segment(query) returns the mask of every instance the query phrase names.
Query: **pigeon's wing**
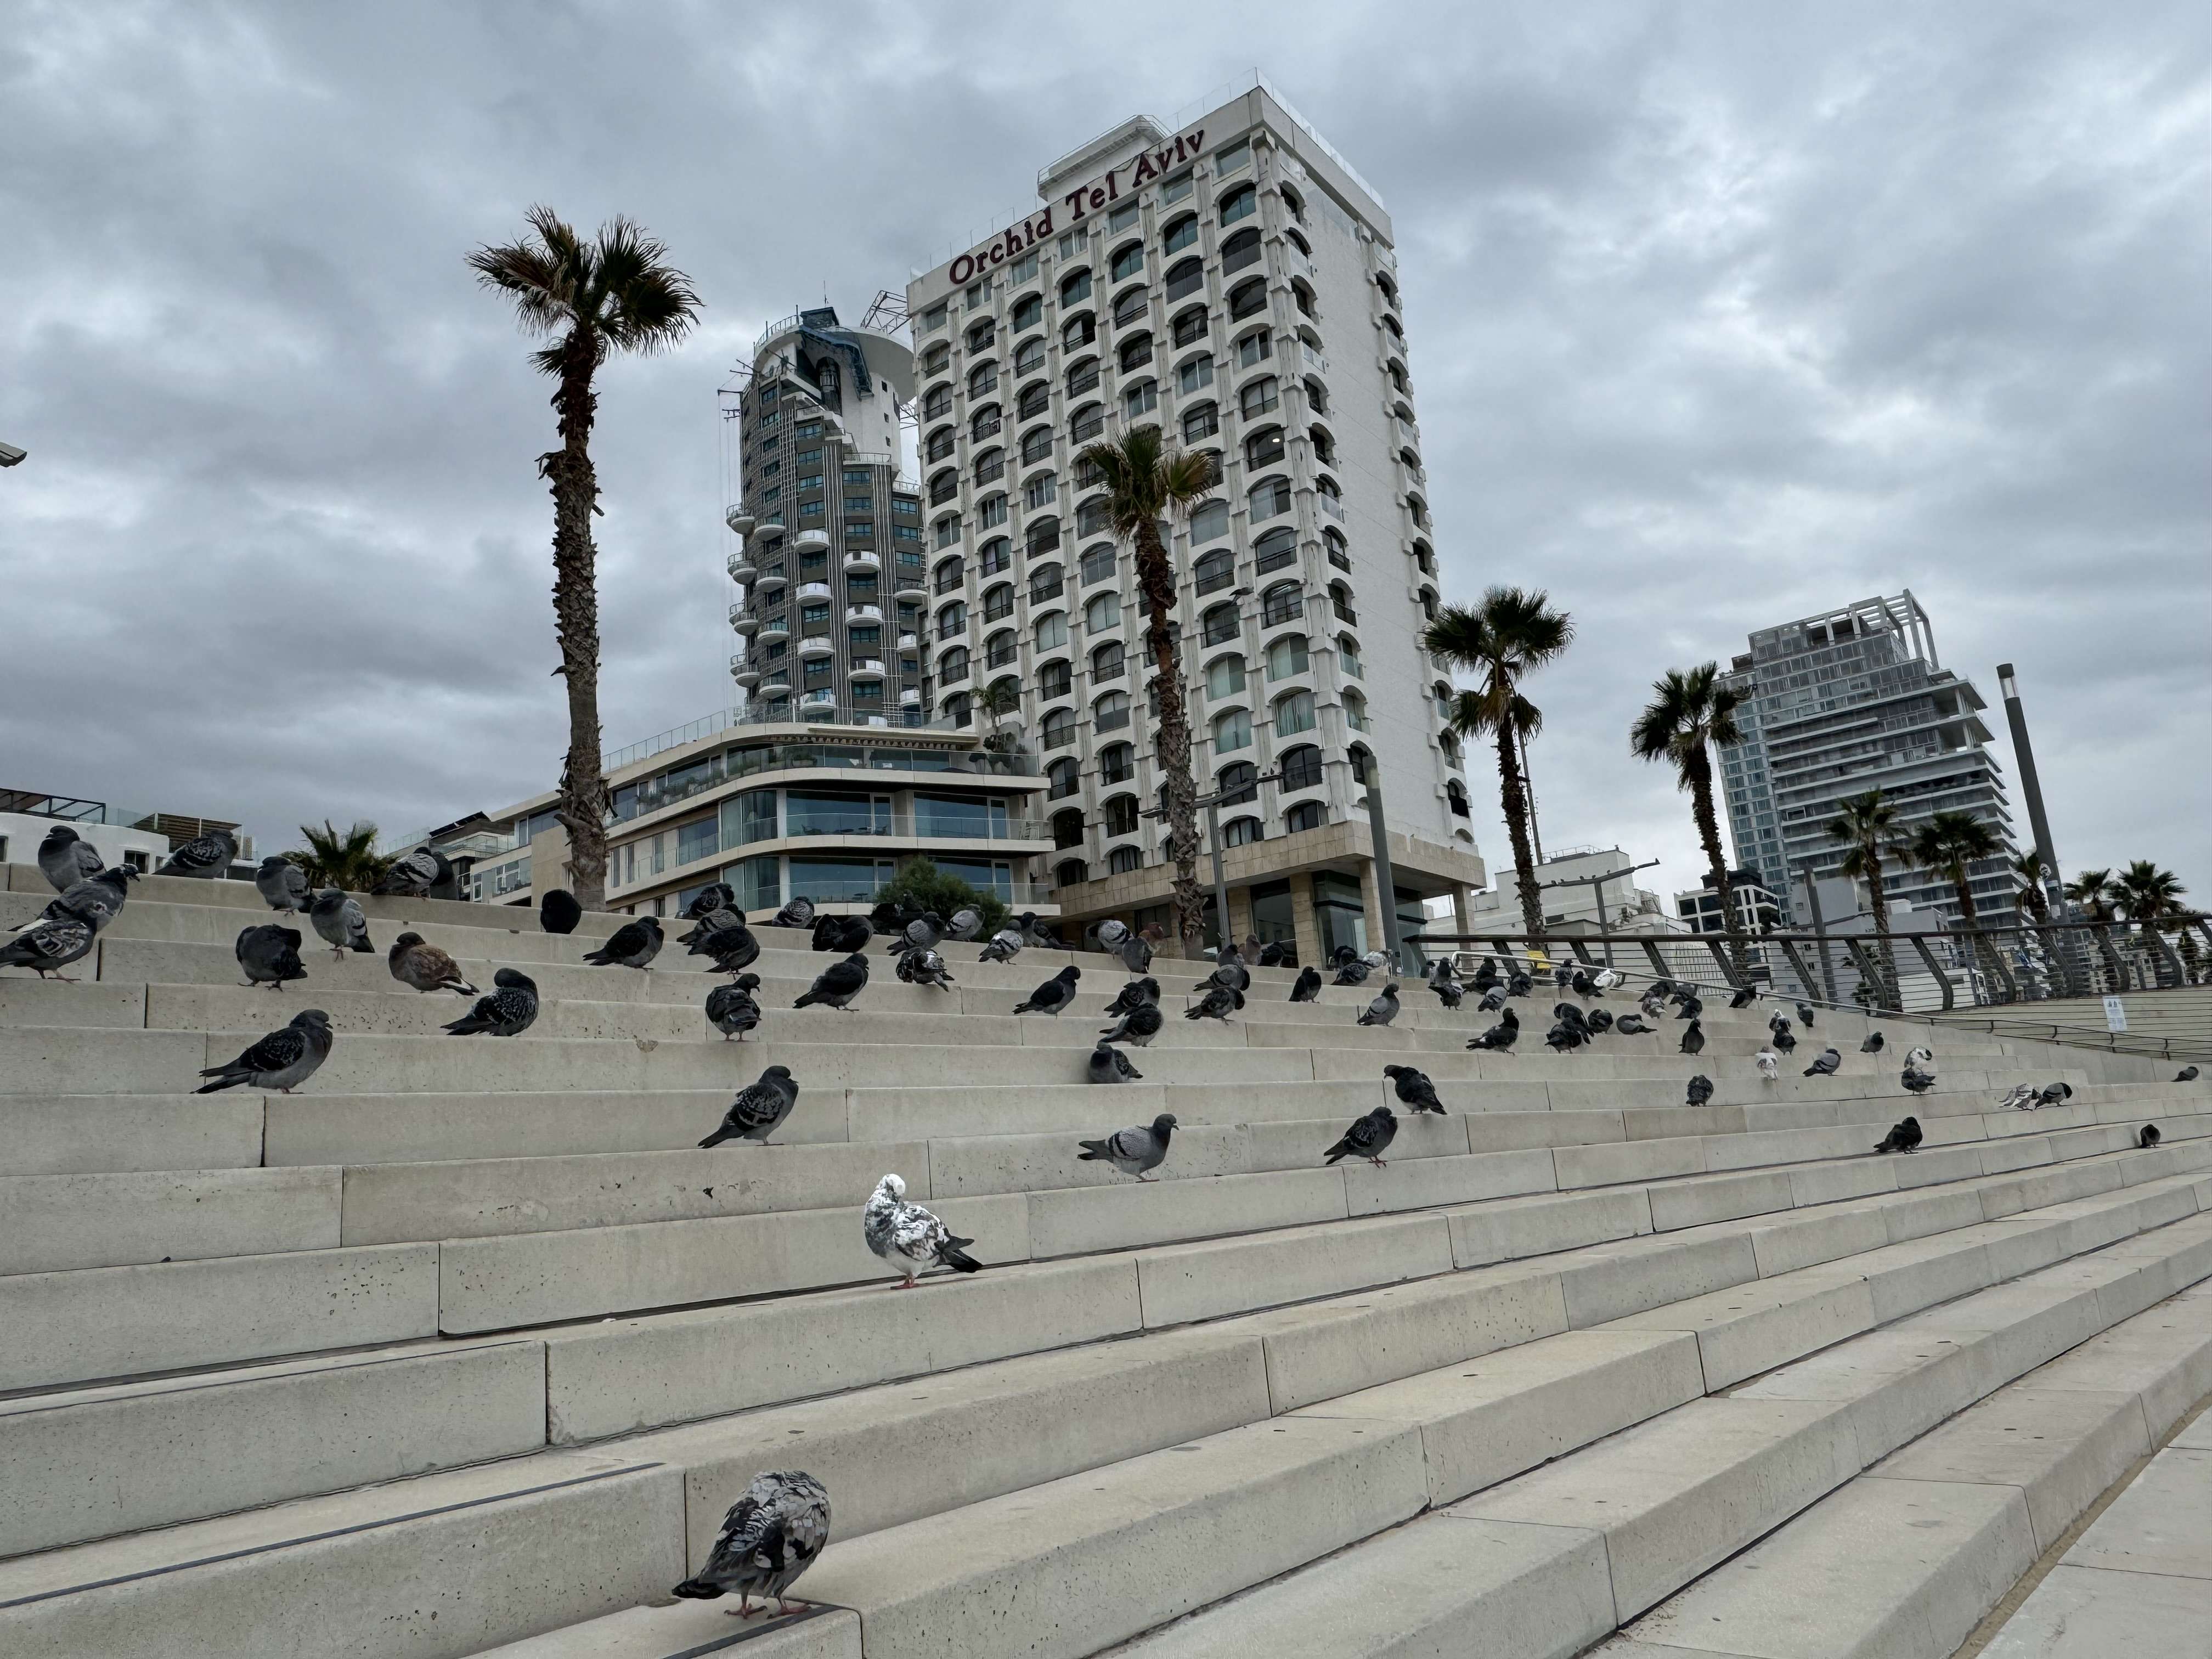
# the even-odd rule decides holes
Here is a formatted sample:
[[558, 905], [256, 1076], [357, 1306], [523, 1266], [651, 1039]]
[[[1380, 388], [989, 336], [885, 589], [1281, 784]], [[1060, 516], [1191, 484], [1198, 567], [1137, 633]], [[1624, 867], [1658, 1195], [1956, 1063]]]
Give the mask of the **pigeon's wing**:
[[308, 1053], [308, 1042], [305, 1032], [289, 1025], [267, 1034], [246, 1050], [234, 1063], [236, 1068], [257, 1073], [278, 1073], [299, 1063]]

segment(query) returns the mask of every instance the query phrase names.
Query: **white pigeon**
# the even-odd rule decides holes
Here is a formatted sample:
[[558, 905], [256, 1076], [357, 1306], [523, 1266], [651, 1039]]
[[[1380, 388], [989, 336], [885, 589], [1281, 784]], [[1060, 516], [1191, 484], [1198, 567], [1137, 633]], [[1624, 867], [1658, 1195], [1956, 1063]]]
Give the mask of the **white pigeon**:
[[1763, 1046], [1753, 1058], [1763, 1081], [1773, 1082], [1778, 1079], [1780, 1061], [1778, 1054], [1770, 1046]]
[[897, 1288], [914, 1288], [918, 1273], [932, 1265], [941, 1265], [962, 1273], [979, 1272], [982, 1265], [966, 1255], [963, 1248], [975, 1241], [954, 1236], [939, 1217], [922, 1206], [904, 1202], [905, 1182], [896, 1173], [884, 1175], [863, 1209], [863, 1237], [870, 1250], [904, 1275]]

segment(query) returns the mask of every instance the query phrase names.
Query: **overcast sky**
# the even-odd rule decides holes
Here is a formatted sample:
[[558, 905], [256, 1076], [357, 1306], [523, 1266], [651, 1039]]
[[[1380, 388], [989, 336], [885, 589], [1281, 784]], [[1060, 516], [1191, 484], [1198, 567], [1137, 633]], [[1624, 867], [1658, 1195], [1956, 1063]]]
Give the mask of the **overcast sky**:
[[[2197, 3], [1813, 5], [899, 5], [163, 6], [15, 2], [0, 21], [0, 436], [32, 452], [0, 481], [0, 784], [239, 818], [273, 851], [306, 819], [430, 824], [550, 785], [566, 741], [548, 597], [550, 505], [533, 472], [552, 421], [510, 317], [462, 266], [473, 244], [513, 236], [536, 200], [586, 227], [624, 211], [664, 238], [707, 300], [706, 326], [682, 352], [605, 371], [598, 441], [606, 739], [621, 744], [726, 705], [731, 696], [716, 387], [764, 322], [826, 296], [848, 312], [1033, 204], [1039, 167], [1139, 110], [1168, 117], [1258, 66], [1377, 188], [1393, 213], [1448, 598], [1504, 580], [1547, 586], [1578, 626], [1571, 656], [1529, 687], [1548, 719], [1532, 756], [1547, 844], [1621, 844], [1669, 895], [1699, 867], [1685, 799], [1626, 754], [1626, 729], [1656, 672], [1743, 650], [1748, 629], [1909, 586], [1932, 612], [1941, 657], [1996, 702], [1994, 664], [2018, 661], [2064, 867], [2154, 857], [2212, 900], [2207, 434], [2212, 239], [2212, 9]], [[1488, 774], [1474, 770], [1477, 837], [1494, 871], [1510, 861]]]

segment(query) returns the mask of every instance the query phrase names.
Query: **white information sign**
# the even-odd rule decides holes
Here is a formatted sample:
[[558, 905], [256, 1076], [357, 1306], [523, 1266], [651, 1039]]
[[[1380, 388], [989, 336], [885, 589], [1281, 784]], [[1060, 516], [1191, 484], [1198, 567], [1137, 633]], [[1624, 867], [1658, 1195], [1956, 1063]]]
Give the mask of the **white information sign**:
[[2102, 999], [2108, 1033], [2124, 1033], [2128, 1030], [2123, 1000], [2120, 997], [2107, 995]]

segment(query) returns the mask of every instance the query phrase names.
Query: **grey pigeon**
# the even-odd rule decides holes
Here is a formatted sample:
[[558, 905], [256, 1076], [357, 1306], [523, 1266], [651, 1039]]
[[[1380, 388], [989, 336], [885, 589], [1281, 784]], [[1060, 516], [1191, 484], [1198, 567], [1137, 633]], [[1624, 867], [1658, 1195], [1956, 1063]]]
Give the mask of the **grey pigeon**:
[[1187, 1019], [1213, 1018], [1225, 1024], [1231, 1013], [1242, 1009], [1245, 1002], [1242, 994], [1224, 987], [1214, 986], [1206, 990], [1198, 1004], [1186, 1011], [1184, 1016]]
[[255, 875], [256, 888], [272, 909], [288, 913], [305, 912], [310, 907], [310, 887], [306, 873], [299, 866], [279, 855], [271, 855], [263, 860]]
[[1506, 983], [1509, 997], [1526, 997], [1533, 994], [1534, 981], [1531, 975], [1516, 969], [1509, 977]]
[[647, 969], [662, 948], [665, 939], [659, 919], [647, 915], [627, 923], [617, 930], [598, 950], [585, 953], [583, 962], [594, 965], [617, 965], [641, 970]]
[[1291, 991], [1288, 1000], [1293, 1003], [1309, 1003], [1316, 1001], [1322, 982], [1320, 971], [1310, 964], [1303, 968]]
[[1395, 981], [1387, 982], [1382, 991], [1358, 1018], [1357, 1023], [1360, 1026], [1389, 1026], [1400, 1012], [1399, 988]]
[[983, 924], [983, 915], [973, 907], [963, 906], [957, 909], [945, 925], [945, 937], [958, 941], [971, 941], [980, 935]]
[[1339, 967], [1332, 983], [1338, 987], [1358, 986], [1364, 983], [1370, 975], [1371, 969], [1369, 964], [1363, 961], [1355, 959], [1346, 963]]
[[1157, 980], [1148, 976], [1127, 981], [1103, 1012], [1110, 1016], [1124, 1015], [1147, 1003], [1157, 1006], [1160, 998], [1160, 987]]
[[202, 1070], [198, 1075], [216, 1079], [196, 1089], [198, 1094], [243, 1086], [288, 1094], [319, 1068], [331, 1052], [335, 1039], [325, 1011], [308, 1008], [295, 1015], [287, 1026], [263, 1036], [230, 1063]]
[[1802, 1073], [1806, 1076], [1831, 1076], [1837, 1073], [1842, 1062], [1840, 1052], [1832, 1046], [1825, 1048], [1820, 1056]]
[[894, 941], [892, 950], [896, 952], [913, 948], [933, 949], [945, 938], [944, 922], [938, 913], [932, 911], [908, 921]]
[[398, 935], [386, 955], [392, 977], [422, 994], [442, 990], [473, 996], [479, 991], [463, 976], [453, 957], [446, 951], [424, 941], [420, 935], [410, 931]]
[[1285, 962], [1286, 946], [1280, 941], [1267, 943], [1261, 948], [1258, 957], [1258, 965], [1267, 968], [1276, 968], [1286, 965]]
[[1391, 1065], [1382, 1067], [1383, 1075], [1392, 1080], [1396, 1098], [1418, 1114], [1425, 1112], [1445, 1115], [1445, 1109], [1437, 1096], [1432, 1080], [1424, 1073], [1412, 1066]]
[[174, 849], [167, 860], [155, 872], [157, 875], [210, 879], [225, 875], [237, 856], [238, 844], [235, 836], [228, 830], [217, 830], [188, 841]]
[[1131, 975], [1140, 976], [1148, 972], [1153, 957], [1152, 947], [1150, 943], [1140, 936], [1133, 934], [1122, 942], [1117, 952], [1125, 967]]
[[1675, 1000], [1675, 1005], [1679, 1010], [1678, 1019], [1694, 1021], [1701, 1016], [1703, 1006], [1702, 1000], [1692, 995], [1685, 995]]
[[1653, 1028], [1637, 1014], [1620, 1016], [1614, 1022], [1613, 1029], [1620, 1034], [1632, 1035], [1640, 1035], [1650, 1034]]
[[934, 988], [948, 993], [957, 988], [945, 960], [937, 951], [925, 947], [914, 947], [908, 950], [898, 957], [896, 969], [896, 976], [903, 982]]
[[1141, 1079], [1142, 1074], [1136, 1070], [1125, 1054], [1102, 1038], [1090, 1055], [1087, 1064], [1087, 1081], [1095, 1085], [1114, 1085]]
[[726, 909], [716, 912], [699, 923], [694, 933], [706, 930], [689, 945], [687, 954], [708, 957], [712, 961], [717, 972], [734, 975], [755, 965], [763, 947], [738, 913]]
[[1124, 923], [1116, 919], [1108, 918], [1095, 925], [1090, 932], [1098, 948], [1109, 953], [1117, 951], [1123, 941], [1130, 936], [1130, 931]]
[[1232, 950], [1224, 953], [1207, 978], [1201, 982], [1201, 986], [1217, 986], [1240, 993], [1249, 990], [1251, 981], [1250, 973], [1237, 953]]
[[1079, 1161], [1109, 1161], [1119, 1171], [1144, 1182], [1149, 1172], [1164, 1161], [1177, 1121], [1172, 1114], [1161, 1114], [1148, 1126], [1140, 1125], [1121, 1129], [1101, 1139], [1080, 1141]]
[[2157, 1147], [2162, 1139], [2160, 1132], [2155, 1123], [2145, 1123], [2139, 1132], [2137, 1145], [2141, 1148], [2147, 1149]]
[[57, 892], [65, 892], [76, 883], [100, 874], [104, 866], [99, 849], [66, 825], [56, 824], [43, 839], [36, 854], [37, 865], [43, 877]]
[[2071, 1085], [2060, 1080], [2046, 1085], [2039, 1093], [2039, 1104], [2045, 1106], [2055, 1106], [2069, 1098], [2072, 1093]]
[[548, 891], [540, 902], [539, 913], [541, 930], [548, 934], [564, 935], [572, 934], [579, 925], [584, 913], [580, 903], [568, 890], [556, 888]]
[[297, 930], [272, 923], [246, 927], [237, 935], [234, 952], [249, 986], [264, 983], [279, 991], [287, 981], [307, 977], [297, 951], [303, 935]]
[[1731, 997], [1729, 1006], [1733, 1010], [1739, 1010], [1749, 1006], [1757, 1000], [1757, 993], [1748, 988], [1738, 988]]
[[1700, 1073], [1692, 1076], [1686, 1086], [1686, 1104], [1692, 1107], [1702, 1107], [1709, 1103], [1714, 1091], [1714, 1085], [1709, 1076]]
[[726, 1040], [744, 1040], [744, 1034], [759, 1024], [762, 1012], [753, 994], [762, 983], [757, 975], [746, 973], [730, 984], [715, 986], [708, 992], [703, 1009], [709, 1022], [723, 1033]]
[[742, 1139], [765, 1145], [769, 1136], [786, 1121], [793, 1109], [799, 1089], [788, 1067], [778, 1064], [767, 1068], [755, 1082], [738, 1091], [719, 1127], [698, 1145], [704, 1149], [726, 1141]]
[[830, 1505], [826, 1490], [812, 1477], [800, 1471], [778, 1471], [756, 1475], [739, 1500], [728, 1510], [709, 1560], [699, 1574], [676, 1585], [672, 1593], [684, 1599], [714, 1600], [733, 1589], [741, 1595], [738, 1617], [750, 1618], [751, 1596], [775, 1597], [778, 1615], [793, 1613], [807, 1604], [787, 1601], [785, 1593], [823, 1550], [830, 1529]]
[[1072, 964], [1061, 969], [1058, 975], [1037, 987], [1026, 1000], [1016, 1005], [1012, 1012], [1016, 1014], [1035, 1012], [1057, 1016], [1073, 1002], [1081, 970]]
[[1012, 961], [1024, 946], [1018, 931], [1010, 927], [1002, 929], [984, 944], [979, 954], [979, 961], [991, 963], [1005, 963]]
[[1902, 1069], [1899, 1084], [1908, 1092], [1920, 1094], [1933, 1091], [1937, 1079], [1932, 1075], [1922, 1071], [1909, 1059]]
[[1049, 929], [1040, 921], [1035, 912], [1024, 912], [1016, 918], [1015, 926], [1021, 936], [1021, 942], [1027, 946], [1048, 948], [1057, 943]]
[[469, 1015], [443, 1026], [447, 1034], [457, 1036], [483, 1034], [509, 1037], [520, 1036], [533, 1024], [539, 1012], [539, 998], [536, 982], [516, 969], [501, 967], [494, 975], [495, 991], [478, 999]]
[[1564, 962], [1555, 964], [1553, 970], [1555, 988], [1563, 989], [1570, 987], [1575, 969], [1571, 964]]
[[1519, 1022], [1515, 1011], [1505, 1009], [1500, 1021], [1476, 1037], [1469, 1040], [1466, 1046], [1468, 1049], [1504, 1052], [1510, 1049], [1517, 1039], [1519, 1032]]
[[1873, 1149], [1875, 1153], [1899, 1152], [1907, 1153], [1917, 1152], [1923, 1142], [1923, 1131], [1916, 1117], [1908, 1115], [1893, 1127]]
[[1808, 1030], [1814, 1027], [1814, 1012], [1810, 1004], [1801, 1000], [1796, 1006], [1800, 1023]]
[[2200, 1073], [2198, 1066], [2191, 1065], [2183, 1068], [2177, 1074], [2173, 1081], [2177, 1083], [2185, 1083], [2196, 1081]]
[[329, 888], [317, 894], [309, 908], [309, 920], [318, 935], [332, 946], [334, 955], [342, 956], [347, 952], [373, 953], [374, 948], [368, 936], [365, 913], [357, 901], [341, 890]]
[[37, 920], [76, 920], [84, 921], [96, 934], [106, 928], [120, 911], [127, 899], [129, 883], [138, 879], [138, 872], [126, 866], [118, 866], [73, 884], [47, 903]]
[[864, 990], [869, 980], [869, 964], [865, 954], [856, 951], [842, 962], [831, 965], [815, 979], [809, 989], [794, 1001], [794, 1009], [817, 1005], [848, 1012], [851, 1002]]
[[804, 896], [795, 896], [779, 909], [768, 925], [774, 927], [805, 930], [809, 929], [814, 925], [816, 907], [811, 899]]
[[1860, 1045], [1859, 1052], [1863, 1054], [1876, 1054], [1881, 1052], [1884, 1046], [1884, 1035], [1878, 1030], [1869, 1033]]
[[1496, 1012], [1504, 1007], [1506, 1000], [1506, 994], [1503, 987], [1494, 985], [1482, 994], [1477, 1004], [1477, 1012]]
[[1164, 1013], [1157, 1004], [1150, 1001], [1140, 1001], [1123, 1013], [1116, 1024], [1102, 1030], [1101, 1040], [1109, 1043], [1127, 1042], [1137, 1047], [1148, 1047], [1164, 1027]]
[[56, 977], [69, 982], [76, 982], [58, 970], [88, 956], [95, 941], [95, 929], [78, 916], [40, 917], [20, 931], [0, 951], [0, 967], [15, 966], [33, 969], [41, 978]]
[[1378, 1168], [1386, 1166], [1382, 1154], [1393, 1143], [1397, 1129], [1396, 1117], [1387, 1105], [1380, 1105], [1358, 1119], [1325, 1153], [1325, 1164], [1331, 1164], [1347, 1156], [1364, 1157]]
[[715, 882], [706, 884], [696, 896], [682, 912], [684, 918], [696, 921], [702, 920], [719, 912], [736, 910], [737, 903], [734, 890], [726, 883]]
[[1431, 988], [1446, 1010], [1456, 1011], [1461, 1006], [1464, 994], [1462, 987], [1455, 981], [1439, 977], [1431, 981]]
[[1611, 1030], [1616, 1023], [1614, 1017], [1608, 1010], [1597, 1009], [1590, 1012], [1586, 1018], [1587, 1028], [1595, 1035]]
[[1699, 1019], [1692, 1018], [1681, 1035], [1679, 1052], [1687, 1055], [1695, 1055], [1702, 1052], [1705, 1041]]
[[423, 898], [430, 896], [432, 889], [444, 879], [450, 879], [451, 866], [444, 855], [428, 847], [416, 848], [397, 858], [371, 890], [374, 896]]
[[925, 1207], [904, 1202], [905, 1182], [896, 1174], [885, 1175], [863, 1209], [863, 1235], [869, 1249], [904, 1274], [901, 1288], [914, 1288], [918, 1272], [935, 1264], [962, 1273], [979, 1272], [983, 1265], [965, 1254], [964, 1248], [975, 1241], [953, 1235], [940, 1219]]

